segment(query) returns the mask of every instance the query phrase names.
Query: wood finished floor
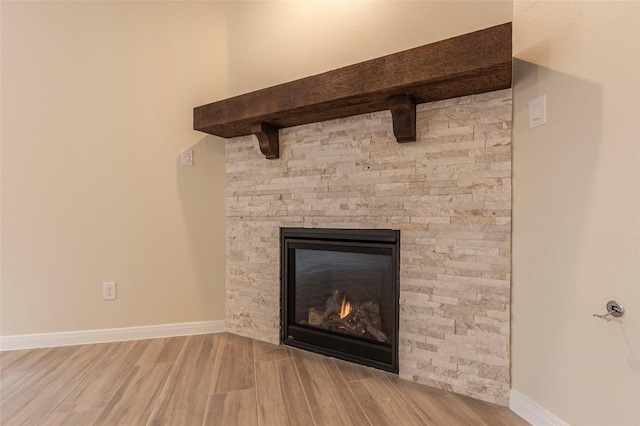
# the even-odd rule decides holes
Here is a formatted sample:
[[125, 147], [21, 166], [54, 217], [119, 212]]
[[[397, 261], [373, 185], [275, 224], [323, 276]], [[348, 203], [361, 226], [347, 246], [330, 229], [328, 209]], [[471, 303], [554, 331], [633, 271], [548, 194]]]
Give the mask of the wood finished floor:
[[529, 424], [506, 408], [398, 379], [395, 375], [283, 346], [277, 346], [223, 333], [215, 334], [6, 352], [0, 353], [0, 421], [1, 425], [250, 425], [483, 425], [492, 426]]

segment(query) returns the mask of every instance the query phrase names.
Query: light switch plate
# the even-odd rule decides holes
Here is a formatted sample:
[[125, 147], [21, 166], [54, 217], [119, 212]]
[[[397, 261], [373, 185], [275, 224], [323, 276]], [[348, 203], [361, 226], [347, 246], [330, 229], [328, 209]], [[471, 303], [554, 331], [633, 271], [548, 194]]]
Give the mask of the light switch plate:
[[530, 101], [528, 110], [529, 114], [529, 128], [534, 128], [546, 124], [546, 95], [543, 95]]
[[193, 149], [186, 149], [181, 151], [181, 165], [184, 166], [193, 166]]

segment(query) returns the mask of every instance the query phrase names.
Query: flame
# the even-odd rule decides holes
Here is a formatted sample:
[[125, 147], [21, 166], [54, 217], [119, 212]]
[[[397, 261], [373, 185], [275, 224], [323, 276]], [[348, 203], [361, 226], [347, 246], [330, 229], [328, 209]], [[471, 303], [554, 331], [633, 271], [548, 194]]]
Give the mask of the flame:
[[344, 296], [343, 299], [341, 307], [340, 316], [339, 315], [340, 319], [341, 319], [347, 316], [351, 311], [351, 303], [346, 301], [346, 296]]

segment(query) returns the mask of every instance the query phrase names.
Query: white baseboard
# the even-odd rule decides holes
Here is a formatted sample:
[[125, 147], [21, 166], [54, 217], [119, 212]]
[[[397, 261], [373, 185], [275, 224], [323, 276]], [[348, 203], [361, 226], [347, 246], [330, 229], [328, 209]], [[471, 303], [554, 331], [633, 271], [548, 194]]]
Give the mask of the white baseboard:
[[568, 424], [537, 404], [518, 392], [513, 390], [510, 391], [509, 408], [512, 411], [534, 426], [569, 426]]
[[208, 321], [170, 324], [134, 327], [63, 332], [7, 336], [0, 336], [0, 351], [43, 348], [50, 347], [112, 342], [156, 338], [202, 334], [217, 333], [223, 332], [225, 328], [225, 320]]

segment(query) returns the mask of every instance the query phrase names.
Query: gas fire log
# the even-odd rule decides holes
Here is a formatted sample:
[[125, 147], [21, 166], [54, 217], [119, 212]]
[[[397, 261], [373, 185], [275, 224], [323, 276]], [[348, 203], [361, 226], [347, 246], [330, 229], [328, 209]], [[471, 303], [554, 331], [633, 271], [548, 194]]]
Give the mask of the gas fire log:
[[381, 329], [381, 321], [380, 310], [378, 302], [371, 300], [360, 305], [361, 308], [366, 309], [369, 318], [371, 322], [376, 328]]
[[387, 337], [385, 333], [384, 333], [370, 321], [369, 316], [367, 313], [366, 309], [360, 309], [359, 311], [360, 315], [359, 316], [365, 324], [365, 330], [378, 340], [378, 341], [383, 342], [387, 342]]
[[342, 319], [335, 320], [330, 320], [326, 321], [322, 324], [322, 328], [335, 331], [347, 331], [353, 334], [358, 334], [358, 330], [356, 325], [354, 325], [349, 322]]
[[323, 316], [323, 311], [320, 309], [313, 307], [309, 309], [308, 322], [309, 325], [317, 326], [321, 326], [324, 321]]
[[331, 297], [327, 299], [325, 311], [323, 315], [323, 319], [324, 321], [328, 320], [331, 316], [335, 315], [339, 315], [341, 308], [341, 302], [338, 290], [334, 290]]
[[387, 342], [388, 336], [381, 330], [381, 318], [379, 304], [373, 300], [360, 304], [353, 305], [346, 315], [342, 319], [340, 317], [345, 298], [341, 299], [339, 291], [335, 290], [326, 302], [324, 311], [319, 307], [313, 307], [309, 309], [308, 320], [308, 324], [329, 330], [341, 332], [356, 336], [373, 338], [381, 342]]

